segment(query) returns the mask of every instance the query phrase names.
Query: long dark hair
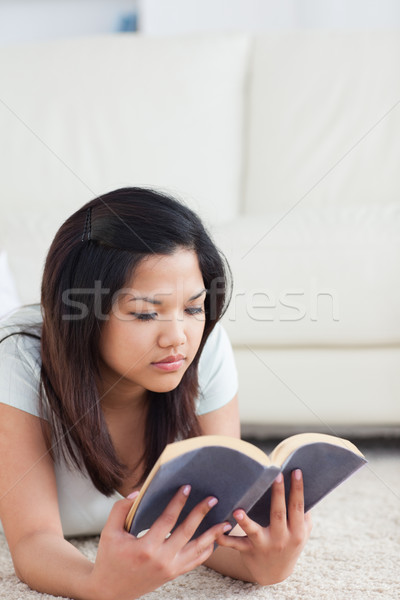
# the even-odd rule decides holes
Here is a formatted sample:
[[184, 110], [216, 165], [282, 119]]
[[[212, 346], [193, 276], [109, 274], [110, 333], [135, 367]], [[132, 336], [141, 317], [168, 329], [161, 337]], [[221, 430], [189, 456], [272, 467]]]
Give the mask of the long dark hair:
[[47, 402], [50, 408], [50, 419], [54, 445], [64, 458], [79, 468], [85, 467], [97, 489], [108, 496], [120, 487], [128, 469], [117, 458], [103, 415], [95, 382], [99, 372], [99, 339], [103, 321], [99, 315], [99, 296], [93, 293], [97, 282], [101, 282], [101, 315], [109, 315], [114, 294], [125, 286], [143, 258], [152, 254], [169, 255], [181, 247], [195, 251], [207, 292], [205, 304], [205, 327], [199, 350], [176, 389], [165, 393], [148, 392], [148, 407], [143, 458], [144, 471], [141, 481], [147, 475], [166, 444], [179, 437], [186, 438], [200, 433], [195, 410], [195, 400], [198, 393], [198, 361], [206, 340], [228, 304], [231, 288], [230, 270], [222, 254], [218, 251], [197, 215], [182, 203], [162, 193], [143, 188], [125, 188], [108, 193], [89, 202], [65, 221], [57, 233], [48, 253], [43, 274], [41, 303], [43, 312], [43, 324], [41, 346], [42, 365], [41, 378], [47, 401], [42, 393], [41, 408], [48, 415]]

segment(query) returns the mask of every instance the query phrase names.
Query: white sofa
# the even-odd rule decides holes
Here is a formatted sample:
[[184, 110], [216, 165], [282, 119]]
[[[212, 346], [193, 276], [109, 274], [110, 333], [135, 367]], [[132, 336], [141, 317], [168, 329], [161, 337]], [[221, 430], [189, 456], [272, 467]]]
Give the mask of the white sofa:
[[333, 431], [400, 427], [400, 32], [340, 33], [306, 32], [271, 33], [257, 38], [243, 34], [157, 38], [137, 35], [109, 36], [0, 49], [0, 251], [5, 249], [21, 302], [37, 302], [44, 256], [56, 229], [71, 212], [96, 194], [126, 185], [153, 186], [173, 192], [200, 212], [230, 261], [235, 279], [234, 299], [224, 321], [233, 343], [240, 376], [241, 415], [245, 430], [266, 433], [283, 429], [309, 428]]

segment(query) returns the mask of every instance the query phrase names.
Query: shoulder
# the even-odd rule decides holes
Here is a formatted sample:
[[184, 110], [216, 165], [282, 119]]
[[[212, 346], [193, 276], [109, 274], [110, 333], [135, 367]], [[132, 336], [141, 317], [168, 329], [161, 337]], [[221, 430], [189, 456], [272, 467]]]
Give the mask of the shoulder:
[[221, 354], [227, 350], [231, 350], [231, 344], [228, 336], [223, 326], [219, 323], [217, 323], [208, 338], [204, 347], [200, 360], [200, 365], [205, 363], [209, 360], [212, 360], [216, 354]]
[[40, 343], [40, 326], [41, 322], [40, 311], [34, 310], [22, 309], [14, 313], [9, 317], [0, 321], [0, 401], [38, 416], [37, 401], [40, 383], [41, 364]]
[[40, 366], [40, 340], [42, 320], [39, 305], [32, 305], [34, 306], [25, 307], [14, 312], [6, 319], [0, 320], [0, 356], [5, 359], [9, 357], [18, 363], [23, 363], [31, 367], [35, 372]]
[[204, 347], [199, 363], [199, 385], [198, 414], [202, 414], [220, 407], [230, 401], [237, 392], [238, 383], [236, 367], [232, 347], [228, 336], [222, 325], [218, 323], [210, 335]]
[[199, 363], [199, 376], [200, 384], [205, 382], [209, 377], [218, 373], [223, 368], [234, 368], [234, 363], [232, 347], [228, 336], [225, 330], [221, 324], [217, 323], [206, 342]]
[[6, 337], [12, 334], [22, 332], [28, 330], [36, 331], [40, 334], [42, 322], [42, 317], [40, 305], [36, 304], [22, 307], [10, 313], [6, 316], [0, 319], [0, 342]]

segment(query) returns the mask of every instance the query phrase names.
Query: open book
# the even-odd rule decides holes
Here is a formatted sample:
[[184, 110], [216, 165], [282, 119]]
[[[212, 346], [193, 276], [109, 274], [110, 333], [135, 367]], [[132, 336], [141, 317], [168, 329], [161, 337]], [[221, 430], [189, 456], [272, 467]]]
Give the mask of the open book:
[[195, 437], [167, 445], [146, 480], [127, 517], [125, 525], [126, 529], [135, 536], [148, 529], [159, 516], [180, 486], [190, 483], [192, 490], [177, 523], [181, 522], [195, 505], [209, 495], [217, 497], [219, 501], [203, 520], [193, 537], [197, 537], [214, 524], [225, 521], [237, 524], [231, 513], [238, 508], [244, 509], [252, 519], [266, 527], [269, 523], [271, 485], [280, 471], [284, 474], [286, 502], [289, 496], [291, 472], [299, 467], [303, 471], [305, 512], [367, 462], [361, 452], [349, 441], [329, 435], [314, 433], [305, 433], [292, 436], [281, 442], [269, 456], [252, 444], [239, 439], [216, 435]]

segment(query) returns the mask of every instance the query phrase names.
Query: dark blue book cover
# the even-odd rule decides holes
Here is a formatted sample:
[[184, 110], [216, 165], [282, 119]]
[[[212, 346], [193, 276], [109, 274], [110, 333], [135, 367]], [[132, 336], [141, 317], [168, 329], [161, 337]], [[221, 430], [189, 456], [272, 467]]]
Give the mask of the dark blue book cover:
[[248, 512], [249, 516], [263, 526], [269, 525], [270, 497], [270, 488], [278, 473], [282, 471], [285, 479], [286, 498], [288, 498], [290, 487], [290, 473], [297, 468], [302, 469], [305, 491], [305, 507], [307, 511], [327, 494], [364, 464], [366, 460], [356, 447], [346, 440], [322, 434], [302, 434], [290, 437], [279, 445], [269, 457], [253, 445], [239, 439], [222, 436], [202, 436], [167, 445], [146, 481], [127, 518], [126, 529], [136, 536], [148, 529], [159, 516], [180, 486], [191, 484], [191, 492], [176, 526], [182, 521], [198, 502], [210, 495], [217, 497], [219, 502], [204, 519], [193, 537], [197, 537], [214, 524], [227, 521], [234, 526], [236, 522], [232, 515], [234, 510], [241, 508]]

